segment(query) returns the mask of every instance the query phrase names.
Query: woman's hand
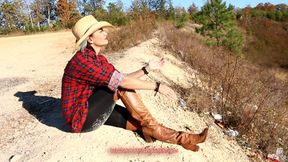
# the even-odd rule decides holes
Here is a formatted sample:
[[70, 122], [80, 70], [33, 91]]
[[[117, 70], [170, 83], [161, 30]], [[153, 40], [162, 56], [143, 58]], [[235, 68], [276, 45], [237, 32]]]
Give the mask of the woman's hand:
[[162, 58], [158, 61], [154, 61], [156, 60], [149, 61], [148, 66], [149, 70], [156, 70], [161, 68], [165, 62], [164, 58]]
[[169, 87], [164, 84], [160, 84], [159, 88], [159, 92], [164, 95], [174, 100], [178, 99], [177, 98], [177, 96], [175, 92]]

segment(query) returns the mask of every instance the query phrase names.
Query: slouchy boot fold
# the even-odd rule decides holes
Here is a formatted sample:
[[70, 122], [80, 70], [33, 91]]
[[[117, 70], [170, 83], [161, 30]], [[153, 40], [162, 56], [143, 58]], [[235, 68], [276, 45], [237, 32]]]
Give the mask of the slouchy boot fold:
[[120, 89], [115, 93], [117, 93], [117, 97], [119, 97], [133, 118], [140, 123], [144, 138], [146, 142], [152, 142], [154, 138], [155, 139], [165, 142], [180, 145], [186, 149], [194, 151], [198, 151], [200, 147], [196, 144], [201, 143], [205, 141], [207, 136], [208, 130], [208, 128], [206, 128], [199, 134], [194, 134], [188, 133], [181, 131], [176, 131], [172, 129], [166, 127], [161, 124], [160, 124], [154, 119], [149, 111], [145, 106], [138, 95], [136, 94], [135, 90]]

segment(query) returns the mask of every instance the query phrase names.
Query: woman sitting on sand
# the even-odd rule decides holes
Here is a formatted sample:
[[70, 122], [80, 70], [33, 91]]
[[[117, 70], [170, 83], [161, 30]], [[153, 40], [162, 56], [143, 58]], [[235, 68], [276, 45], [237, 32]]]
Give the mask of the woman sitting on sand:
[[[169, 97], [173, 99], [177, 98], [175, 92], [170, 88], [163, 84], [145, 81], [138, 79], [152, 70], [160, 69], [164, 63], [164, 60], [149, 62], [150, 63], [139, 70], [129, 74], [125, 74], [119, 71], [111, 64], [107, 60], [99, 51], [108, 44], [107, 35], [107, 29], [114, 27], [107, 22], [101, 21], [97, 21], [93, 16], [89, 15], [82, 18], [76, 23], [72, 30], [73, 33], [76, 38], [76, 52], [65, 68], [62, 80], [62, 90], [61, 97], [62, 109], [65, 119], [72, 131], [77, 133], [91, 131], [96, 129], [104, 123], [133, 131], [141, 131], [146, 142], [151, 142], [155, 139], [169, 143], [178, 144], [189, 150], [196, 151], [200, 148], [196, 145], [205, 141], [208, 129], [206, 127], [203, 132], [199, 134], [191, 134], [184, 132], [175, 131], [160, 124], [153, 118], [148, 110], [144, 105], [135, 90], [153, 90]], [[120, 106], [115, 104], [117, 99], [121, 99], [126, 108]]]

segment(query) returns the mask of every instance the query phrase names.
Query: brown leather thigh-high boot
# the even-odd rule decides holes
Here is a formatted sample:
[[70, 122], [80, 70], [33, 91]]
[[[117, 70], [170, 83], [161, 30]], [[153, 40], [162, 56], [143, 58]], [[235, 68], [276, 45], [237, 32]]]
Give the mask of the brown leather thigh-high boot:
[[130, 114], [129, 116], [126, 123], [126, 129], [129, 130], [134, 131], [143, 130], [141, 129], [142, 127], [138, 121], [134, 119]]
[[[125, 129], [133, 131], [137, 131], [141, 130], [142, 131], [141, 127], [142, 129], [142, 127], [139, 122], [140, 121], [138, 121], [132, 117], [130, 113], [128, 113], [128, 118], [126, 122]], [[116, 102], [118, 99], [119, 101], [119, 93], [116, 91], [113, 96], [113, 100]]]
[[118, 97], [120, 98], [127, 109], [131, 114], [131, 116], [139, 122], [142, 127], [142, 131], [146, 142], [152, 142], [152, 138], [165, 142], [180, 145], [187, 149], [194, 151], [198, 151], [199, 147], [198, 145], [196, 144], [204, 142], [207, 136], [208, 130], [208, 128], [206, 128], [199, 134], [192, 134], [180, 131], [176, 131], [172, 129], [166, 127], [158, 123], [152, 116], [139, 97], [134, 90], [118, 89], [120, 90], [117, 90]]

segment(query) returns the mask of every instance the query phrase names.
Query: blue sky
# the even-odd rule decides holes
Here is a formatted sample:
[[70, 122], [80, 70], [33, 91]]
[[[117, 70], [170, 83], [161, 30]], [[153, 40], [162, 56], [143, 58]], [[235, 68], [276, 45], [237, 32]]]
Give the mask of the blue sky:
[[[242, 8], [247, 6], [248, 5], [254, 7], [258, 4], [260, 3], [264, 3], [268, 2], [274, 4], [278, 4], [283, 3], [288, 4], [288, 0], [252, 0], [223, 0], [227, 3], [225, 4], [232, 4], [233, 6]], [[187, 8], [194, 2], [199, 9], [204, 5], [207, 0], [172, 0], [174, 6], [182, 6], [186, 8]], [[124, 6], [127, 10], [131, 4], [131, 0], [122, 0], [123, 4], [124, 2]], [[106, 0], [106, 4], [108, 4], [110, 2], [115, 2], [118, 0]]]

